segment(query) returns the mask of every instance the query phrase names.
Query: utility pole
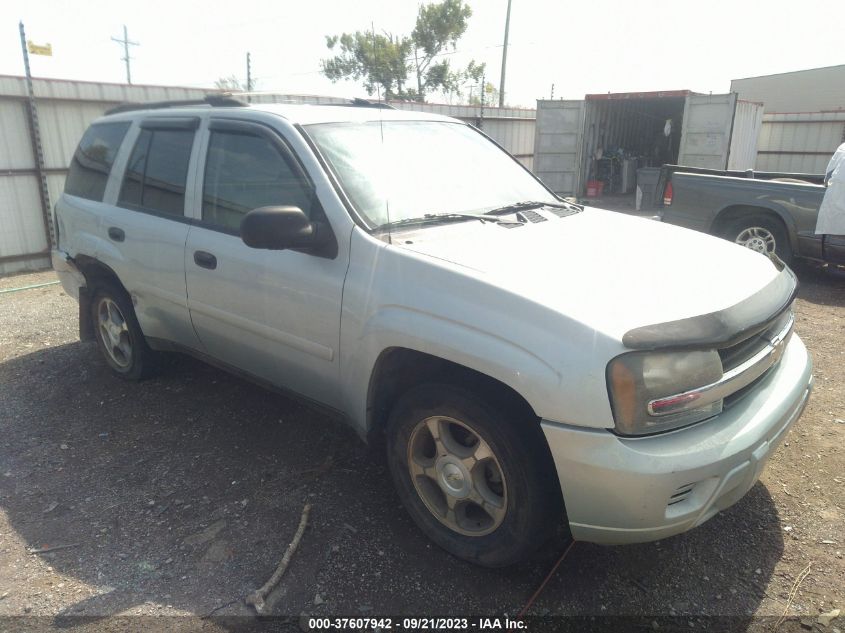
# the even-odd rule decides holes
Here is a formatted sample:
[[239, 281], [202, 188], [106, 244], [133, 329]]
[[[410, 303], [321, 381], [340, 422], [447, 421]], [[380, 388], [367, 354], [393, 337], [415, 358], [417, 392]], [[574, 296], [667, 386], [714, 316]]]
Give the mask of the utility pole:
[[482, 74], [482, 80], [480, 96], [480, 110], [479, 125], [479, 129], [483, 129], [484, 113], [484, 99], [486, 84], [486, 76]]
[[554, 91], [555, 85], [553, 82], [551, 85], [551, 92], [550, 99], [553, 100], [554, 98]]
[[[252, 92], [253, 88], [252, 84], [251, 67], [251, 57], [250, 52], [246, 52], [246, 78], [247, 76], [246, 84], [246, 88], [247, 94]], [[248, 94], [247, 97], [247, 101], [251, 103], [251, 96]]]
[[509, 29], [511, 10], [511, 4], [512, 0], [508, 0], [504, 38], [502, 57], [501, 73], [499, 93], [499, 107], [504, 108], [506, 70], [508, 46]]
[[125, 62], [127, 83], [131, 85], [132, 83], [131, 78], [129, 45], [138, 46], [140, 43], [128, 40], [128, 34], [126, 25], [123, 25], [123, 40], [115, 37], [111, 37], [112, 40], [123, 45], [124, 51], [124, 55], [121, 59]]

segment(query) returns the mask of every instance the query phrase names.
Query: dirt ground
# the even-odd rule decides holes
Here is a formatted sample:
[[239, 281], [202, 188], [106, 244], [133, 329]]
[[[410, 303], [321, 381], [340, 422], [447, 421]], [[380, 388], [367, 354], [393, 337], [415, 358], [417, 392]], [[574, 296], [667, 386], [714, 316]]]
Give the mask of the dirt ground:
[[[430, 543], [413, 525], [393, 492], [387, 472], [349, 429], [303, 405], [185, 357], [169, 357], [160, 376], [138, 385], [111, 376], [94, 345], [77, 340], [77, 306], [56, 284], [0, 295], [0, 630], [37, 620], [2, 616], [44, 616], [41, 621], [55, 623], [57, 616], [127, 614], [250, 615], [242, 599], [270, 576], [295, 532], [304, 502], [313, 504], [311, 522], [285, 576], [269, 598], [270, 612], [282, 615], [514, 615], [521, 610], [560, 556], [567, 543], [553, 542], [531, 561], [505, 570], [484, 570], [455, 559]], [[694, 531], [656, 543], [614, 548], [576, 543], [531, 608], [531, 614], [597, 616], [618, 615], [659, 616], [683, 615], [684, 629], [709, 629], [707, 616], [731, 616], [748, 629], [763, 621], [769, 631], [784, 611], [803, 619], [781, 623], [780, 630], [845, 631], [843, 618], [826, 625], [817, 616], [845, 606], [845, 322], [845, 279], [801, 266], [796, 328], [815, 358], [816, 387], [807, 410], [771, 460], [760, 481], [741, 502]], [[52, 272], [0, 278], [0, 290], [55, 280]], [[221, 627], [220, 621], [193, 620], [192, 628]]]

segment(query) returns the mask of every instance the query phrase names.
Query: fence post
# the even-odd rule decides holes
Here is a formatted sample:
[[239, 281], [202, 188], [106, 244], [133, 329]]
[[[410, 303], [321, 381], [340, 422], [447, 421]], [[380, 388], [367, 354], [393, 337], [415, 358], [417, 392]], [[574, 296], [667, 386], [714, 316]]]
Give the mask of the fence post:
[[19, 25], [21, 45], [25, 69], [26, 85], [27, 89], [28, 119], [30, 138], [35, 159], [35, 169], [39, 184], [39, 190], [46, 241], [48, 250], [55, 245], [54, 232], [52, 223], [50, 199], [45, 170], [44, 158], [33, 85], [23, 22], [21, 21]]

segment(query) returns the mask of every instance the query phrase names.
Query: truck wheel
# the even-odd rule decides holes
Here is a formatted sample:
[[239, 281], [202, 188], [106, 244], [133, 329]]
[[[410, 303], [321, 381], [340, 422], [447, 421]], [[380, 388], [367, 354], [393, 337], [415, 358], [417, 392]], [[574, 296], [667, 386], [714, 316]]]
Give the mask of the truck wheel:
[[91, 305], [93, 325], [98, 346], [109, 367], [119, 376], [127, 380], [137, 381], [150, 376], [154, 370], [155, 353], [148, 347], [136, 318], [130, 297], [124, 290], [111, 284], [104, 284], [96, 289]]
[[752, 250], [766, 254], [774, 252], [784, 263], [790, 264], [792, 259], [792, 253], [787, 233], [779, 221], [765, 216], [757, 215], [735, 218], [726, 224], [722, 233], [722, 237]]
[[502, 567], [522, 560], [545, 542], [558, 526], [562, 517], [560, 498], [555, 472], [540, 426], [533, 420], [510, 418], [505, 407], [494, 407], [468, 391], [447, 385], [428, 384], [414, 388], [401, 397], [391, 412], [387, 425], [387, 457], [392, 478], [403, 503], [414, 521], [430, 539], [455, 556], [487, 567]]

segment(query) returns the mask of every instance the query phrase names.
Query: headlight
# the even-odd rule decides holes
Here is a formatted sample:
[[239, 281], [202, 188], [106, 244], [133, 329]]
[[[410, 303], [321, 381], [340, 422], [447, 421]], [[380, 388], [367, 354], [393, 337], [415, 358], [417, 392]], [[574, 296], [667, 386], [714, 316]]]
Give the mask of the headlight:
[[691, 424], [721, 413], [723, 404], [721, 400], [704, 404], [697, 404], [698, 395], [696, 390], [719, 381], [723, 376], [722, 364], [717, 351], [668, 352], [636, 352], [621, 355], [610, 362], [607, 369], [607, 381], [616, 428], [619, 433], [626, 435], [641, 435], [659, 432]]

